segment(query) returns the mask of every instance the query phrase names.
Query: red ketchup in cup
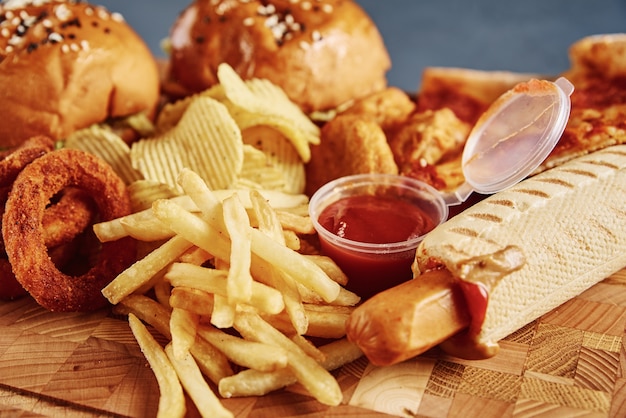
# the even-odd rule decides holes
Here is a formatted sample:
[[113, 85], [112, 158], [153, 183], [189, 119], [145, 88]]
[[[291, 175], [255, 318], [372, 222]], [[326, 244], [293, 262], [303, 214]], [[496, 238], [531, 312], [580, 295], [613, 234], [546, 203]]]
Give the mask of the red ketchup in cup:
[[309, 207], [311, 218], [319, 236], [322, 253], [332, 258], [349, 278], [347, 288], [366, 299], [381, 291], [399, 284], [412, 278], [411, 266], [417, 246], [425, 234], [447, 218], [448, 208], [439, 192], [425, 183], [407, 177], [382, 174], [363, 174], [340, 178], [323, 186], [312, 197]]

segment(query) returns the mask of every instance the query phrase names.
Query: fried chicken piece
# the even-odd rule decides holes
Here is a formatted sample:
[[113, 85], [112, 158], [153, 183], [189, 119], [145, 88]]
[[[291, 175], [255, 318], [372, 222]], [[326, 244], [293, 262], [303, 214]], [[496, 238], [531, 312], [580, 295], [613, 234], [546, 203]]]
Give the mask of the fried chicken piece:
[[337, 116], [322, 127], [320, 145], [311, 147], [311, 159], [306, 168], [306, 193], [310, 196], [320, 187], [326, 183], [342, 176], [367, 173], [379, 173], [398, 174], [398, 169], [384, 132], [380, 125], [370, 116], [345, 114]]
[[430, 110], [413, 114], [407, 122], [392, 136], [388, 138], [389, 143], [400, 172], [403, 173], [415, 169], [416, 162], [421, 166], [438, 164], [447, 156], [460, 153], [470, 131], [471, 126], [457, 118], [451, 109], [444, 108], [436, 111]]
[[400, 89], [395, 87], [389, 87], [384, 90], [369, 95], [356, 101], [352, 106], [340, 113], [343, 115], [360, 115], [372, 117], [381, 127], [387, 136], [392, 134], [400, 125], [404, 123], [407, 119], [416, 109], [416, 104], [407, 93]]

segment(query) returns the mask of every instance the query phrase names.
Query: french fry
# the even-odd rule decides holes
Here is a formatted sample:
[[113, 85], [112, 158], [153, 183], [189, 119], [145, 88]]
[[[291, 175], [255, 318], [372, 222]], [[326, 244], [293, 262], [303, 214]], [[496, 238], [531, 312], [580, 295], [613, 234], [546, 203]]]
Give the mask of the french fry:
[[296, 282], [291, 277], [275, 268], [270, 264], [259, 258], [256, 264], [265, 266], [259, 270], [259, 276], [254, 276], [260, 281], [267, 284], [279, 291], [282, 295], [285, 307], [284, 312], [288, 317], [293, 330], [298, 334], [306, 334], [309, 325]]
[[169, 304], [169, 300], [171, 292], [171, 285], [165, 280], [164, 280], [163, 276], [160, 271], [158, 280], [154, 279], [152, 280], [153, 284], [152, 288], [154, 292], [155, 298], [159, 303], [169, 309], [171, 308]]
[[234, 374], [230, 363], [228, 359], [224, 354], [203, 338], [197, 338], [191, 349], [191, 353], [203, 374], [212, 382], [217, 385], [219, 381]]
[[100, 242], [106, 242], [115, 241], [129, 235], [128, 233], [122, 224], [122, 218], [118, 218], [109, 221], [97, 223], [93, 225], [93, 230], [96, 236]]
[[153, 208], [155, 215], [177, 234], [177, 237], [181, 237], [219, 259], [226, 260], [230, 259], [230, 242], [224, 229], [218, 229], [204, 220], [174, 203], [168, 200], [159, 200], [154, 203]]
[[191, 287], [179, 286], [171, 290], [169, 301], [169, 305], [173, 308], [183, 309], [198, 315], [210, 317], [212, 313], [214, 304], [214, 295]]
[[223, 208], [221, 202], [233, 194], [232, 193], [223, 195], [221, 199], [208, 187], [206, 183], [198, 174], [191, 170], [187, 169], [183, 169], [178, 176], [177, 181], [184, 191], [195, 204], [202, 213], [205, 221], [219, 230], [224, 229], [223, 214]]
[[[355, 307], [351, 307], [330, 305], [317, 305], [306, 303], [302, 305], [306, 317], [307, 325], [306, 333], [300, 333], [309, 337], [313, 337], [329, 339], [338, 339], [346, 336], [346, 328], [345, 324], [350, 313]], [[261, 314], [263, 318], [276, 328], [287, 334], [291, 334], [296, 332], [295, 325], [287, 312], [282, 312], [277, 315], [271, 315]]]
[[340, 291], [340, 286], [329, 278], [316, 264], [307, 259], [302, 255], [274, 241], [262, 232], [253, 228], [251, 230], [251, 247], [253, 252], [261, 258], [283, 270], [304, 286], [319, 294], [322, 299], [327, 302], [331, 302], [336, 299]]
[[305, 286], [298, 282], [298, 289], [301, 295], [303, 302], [314, 304], [321, 304], [326, 303], [337, 306], [354, 306], [359, 303], [361, 298], [353, 292], [350, 291], [340, 286], [338, 296], [333, 300], [329, 302], [322, 299], [320, 295], [314, 292]]
[[[175, 287], [182, 286], [195, 288], [212, 294], [227, 297], [227, 273], [223, 270], [212, 269], [185, 263], [174, 263], [164, 277]], [[282, 296], [278, 290], [253, 280], [252, 285], [252, 295], [249, 304], [263, 312], [274, 314], [278, 313], [284, 309], [284, 304]]]
[[[167, 238], [172, 236], [173, 232], [166, 227], [162, 222], [155, 217], [151, 207], [111, 220], [95, 224], [93, 228], [96, 235], [100, 242], [105, 242], [114, 241], [127, 236], [133, 236], [137, 239], [144, 241], [153, 241]], [[187, 196], [178, 196], [167, 199], [190, 211], [199, 211], [192, 200]]]
[[186, 353], [190, 351], [195, 341], [199, 319], [197, 314], [178, 308], [174, 308], [171, 313], [170, 318], [171, 346], [174, 356], [179, 359], [182, 359]]
[[248, 303], [252, 295], [252, 284], [253, 280], [250, 272], [251, 258], [251, 250], [250, 225], [248, 216], [236, 194], [224, 200], [223, 205], [224, 223], [229, 235], [231, 243], [230, 258], [230, 265], [228, 270], [227, 285], [227, 294], [228, 300], [231, 305], [238, 303]]
[[309, 235], [315, 233], [315, 230], [312, 223], [311, 219], [307, 216], [300, 215], [295, 213], [284, 210], [279, 210], [281, 211], [277, 211], [277, 216], [283, 228], [297, 233]]
[[286, 230], [284, 230], [283, 233], [286, 247], [294, 251], [299, 251], [301, 248], [301, 243], [300, 239], [294, 231]]
[[217, 396], [210, 388], [204, 379], [198, 366], [189, 352], [176, 354], [172, 344], [168, 344], [165, 348], [165, 352], [171, 363], [182, 385], [196, 406], [202, 417], [209, 418], [230, 418], [234, 416], [231, 412], [224, 407]]
[[103, 295], [108, 299], [111, 304], [117, 304], [124, 298], [151, 280], [158, 273], [169, 265], [192, 246], [190, 242], [179, 236], [175, 236], [143, 258], [134, 263], [109, 283], [102, 291]]
[[336, 339], [344, 337], [346, 333], [346, 322], [353, 308], [340, 306], [315, 305], [308, 304], [304, 306], [309, 323], [309, 327], [306, 335], [323, 338]]
[[126, 234], [140, 241], [157, 241], [171, 238], [175, 233], [170, 229], [161, 221], [155, 217], [151, 210], [146, 210], [119, 219], [119, 221]]
[[311, 260], [317, 265], [334, 281], [343, 286], [345, 286], [348, 282], [348, 278], [346, 275], [335, 262], [332, 258], [322, 255], [305, 255], [305, 257]]
[[274, 328], [256, 314], [244, 312], [240, 312], [235, 318], [235, 328], [244, 338], [269, 344], [284, 348], [288, 356], [288, 367], [298, 380], [308, 391], [314, 397], [320, 402], [327, 405], [338, 405], [344, 397], [336, 380], [331, 374], [312, 358], [307, 355], [301, 348], [279, 331]]
[[160, 393], [159, 403], [157, 413], [157, 417], [184, 417], [186, 413], [186, 403], [183, 390], [175, 370], [163, 349], [158, 343], [139, 319], [131, 313], [128, 317], [129, 324], [135, 337], [156, 378], [159, 387]]
[[236, 306], [235, 306], [229, 302], [227, 296], [220, 294], [214, 294], [214, 302], [213, 311], [210, 318], [212, 324], [219, 328], [231, 328], [233, 324], [236, 310]]
[[200, 266], [209, 261], [213, 260], [213, 256], [206, 251], [198, 247], [194, 247], [185, 253], [180, 257], [180, 261], [185, 263], [194, 264]]
[[143, 295], [130, 295], [122, 300], [116, 307], [116, 313], [128, 315], [132, 313], [139, 319], [155, 328], [158, 332], [169, 340], [171, 340], [171, 334], [169, 326], [170, 318], [170, 312], [167, 308], [151, 298]]
[[312, 358], [319, 363], [325, 360], [325, 354], [320, 350], [312, 343], [302, 335], [296, 334], [290, 337], [292, 341], [305, 352], [308, 356]]
[[250, 199], [253, 211], [258, 224], [258, 229], [276, 241], [284, 245], [285, 241], [283, 230], [276, 212], [269, 204], [265, 198], [257, 191], [250, 191]]
[[[256, 370], [248, 369], [220, 380], [219, 385], [219, 393], [223, 398], [254, 396], [262, 396], [273, 391], [283, 388], [297, 382], [297, 379], [290, 369], [283, 369], [272, 372], [260, 372]], [[343, 338], [322, 346], [318, 348], [324, 355], [324, 360], [320, 365], [327, 370], [334, 370], [359, 358], [363, 355], [360, 349], [354, 344]]]
[[284, 349], [275, 346], [253, 341], [246, 340], [226, 333], [210, 325], [201, 325], [198, 330], [198, 336], [206, 340], [226, 355], [234, 363], [244, 367], [262, 371], [272, 371], [287, 367], [288, 359]]
[[[140, 295], [131, 295], [125, 299], [115, 307], [117, 312], [121, 314], [132, 314], [153, 327], [161, 334], [171, 341], [172, 337], [169, 326], [170, 322], [170, 312], [162, 305], [148, 297]], [[196, 339], [195, 343], [191, 348], [191, 352], [202, 371], [211, 381], [217, 384], [222, 378], [233, 375], [233, 371], [227, 357], [204, 339]]]

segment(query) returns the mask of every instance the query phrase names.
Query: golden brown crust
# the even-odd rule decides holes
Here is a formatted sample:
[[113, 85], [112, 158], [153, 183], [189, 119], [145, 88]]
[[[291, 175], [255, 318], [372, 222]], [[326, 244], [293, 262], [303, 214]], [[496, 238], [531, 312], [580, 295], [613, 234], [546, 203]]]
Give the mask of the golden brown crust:
[[0, 126], [0, 146], [15, 146], [33, 135], [47, 135], [59, 140], [77, 129], [103, 121], [107, 118], [125, 116], [145, 110], [153, 111], [159, 99], [159, 77], [156, 63], [145, 43], [119, 16], [102, 8], [83, 3], [51, 0], [28, 5], [11, 9], [0, 5], [0, 30], [8, 36], [0, 36], [0, 112], [4, 121]]
[[48, 153], [29, 164], [18, 176], [11, 189], [2, 220], [2, 233], [8, 258], [16, 278], [41, 306], [53, 311], [84, 311], [97, 309], [107, 304], [100, 290], [135, 260], [135, 243], [129, 238], [103, 244], [94, 265], [84, 275], [70, 276], [60, 271], [48, 254], [44, 236], [43, 223], [45, 211], [50, 199], [66, 187], [76, 187], [87, 191], [97, 207], [101, 221], [111, 220], [130, 213], [130, 200], [124, 183], [106, 163], [92, 155], [78, 150], [62, 149]]
[[340, 177], [355, 174], [375, 173], [398, 174], [398, 169], [384, 133], [382, 129], [374, 119], [366, 116], [352, 115], [347, 114], [338, 116], [324, 125], [321, 131], [321, 143], [311, 147], [311, 159], [306, 168], [306, 193], [311, 195], [320, 187], [326, 183]]
[[170, 33], [171, 51], [169, 70], [170, 85], [176, 85], [180, 92], [195, 93], [216, 84], [216, 73], [219, 63], [227, 62], [245, 79], [254, 77], [267, 79], [283, 88], [289, 97], [306, 112], [331, 109], [347, 101], [380, 90], [386, 86], [386, 72], [390, 66], [390, 60], [381, 36], [373, 22], [357, 4], [350, 0], [296, 1], [284, 0], [254, 1], [223, 0], [219, 1], [196, 1], [183, 11], [173, 26]]

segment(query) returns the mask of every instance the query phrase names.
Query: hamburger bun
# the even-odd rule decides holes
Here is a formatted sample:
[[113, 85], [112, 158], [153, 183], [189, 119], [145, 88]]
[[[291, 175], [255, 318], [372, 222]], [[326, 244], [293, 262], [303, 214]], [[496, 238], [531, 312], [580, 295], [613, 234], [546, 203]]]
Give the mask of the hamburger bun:
[[60, 140], [78, 129], [113, 118], [124, 117], [144, 111], [153, 113], [158, 103], [160, 92], [157, 64], [149, 49], [141, 38], [127, 25], [119, 14], [111, 13], [102, 7], [74, 1], [36, 0], [30, 1], [9, 1], [0, 5], [0, 110], [4, 122], [0, 125], [0, 147], [13, 147], [36, 135], [44, 135]]
[[390, 66], [390, 58], [378, 29], [368, 15], [354, 1], [342, 0], [295, 1], [289, 0], [244, 1], [240, 0], [205, 1], [196, 0], [181, 13], [171, 28], [169, 40], [170, 55], [165, 90], [173, 95], [183, 96], [201, 91], [217, 83], [216, 71], [219, 64], [228, 63], [243, 79], [264, 78], [281, 87], [291, 99], [306, 112], [329, 110], [353, 99], [365, 96], [387, 86], [386, 73]]

